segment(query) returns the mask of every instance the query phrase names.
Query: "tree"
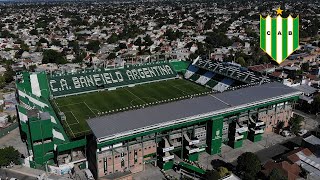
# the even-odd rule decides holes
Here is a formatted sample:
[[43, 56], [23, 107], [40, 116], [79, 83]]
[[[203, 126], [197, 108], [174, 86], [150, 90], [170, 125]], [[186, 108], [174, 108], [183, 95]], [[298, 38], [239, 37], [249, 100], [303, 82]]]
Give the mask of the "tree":
[[301, 124], [303, 120], [304, 122], [304, 118], [300, 116], [296, 115], [294, 116], [290, 119], [289, 124], [291, 128], [291, 131], [295, 134], [297, 135], [299, 132], [301, 128]]
[[0, 87], [1, 89], [5, 87], [6, 84], [4, 76], [1, 76], [0, 74]]
[[98, 40], [93, 40], [89, 41], [89, 42], [86, 47], [88, 47], [86, 48], [90, 51], [96, 52], [94, 53], [98, 52], [98, 51], [100, 48], [100, 41]]
[[23, 43], [21, 43], [20, 48], [24, 51], [29, 51], [29, 46], [27, 44]]
[[319, 113], [320, 111], [320, 94], [315, 96], [313, 101], [312, 104], [312, 111], [315, 113]]
[[213, 170], [209, 171], [207, 171], [206, 175], [206, 179], [209, 180], [219, 180], [221, 178], [218, 172], [219, 171]]
[[38, 67], [35, 65], [31, 65], [28, 67], [29, 71], [34, 72], [36, 71], [34, 70]]
[[269, 180], [287, 180], [287, 177], [284, 176], [279, 169], [275, 168], [271, 171], [271, 172], [267, 178]]
[[119, 40], [117, 35], [114, 33], [111, 34], [111, 35], [107, 40], [108, 43], [111, 44], [115, 43]]
[[254, 153], [250, 152], [245, 152], [238, 157], [237, 162], [237, 170], [244, 180], [245, 179], [250, 179], [254, 180], [257, 174], [261, 169], [261, 163], [257, 156]]
[[110, 53], [107, 58], [108, 59], [115, 59], [116, 58], [116, 54], [114, 53]]
[[153, 43], [153, 42], [150, 36], [148, 35], [147, 34], [144, 38], [144, 42], [145, 40], [144, 44], [147, 46], [151, 46]]
[[284, 121], [280, 121], [277, 123], [277, 127], [279, 131], [280, 130], [284, 128]]
[[119, 47], [118, 45], [119, 49], [127, 49], [127, 47], [125, 43], [119, 43]]
[[14, 79], [15, 73], [12, 68], [10, 64], [6, 64], [6, 70], [4, 74], [5, 82], [8, 83], [12, 82]]
[[138, 37], [134, 43], [134, 45], [139, 46], [143, 45], [142, 44], [142, 40], [141, 37]]
[[20, 155], [19, 151], [15, 149], [11, 146], [7, 147], [0, 149], [0, 167], [11, 165], [10, 164], [12, 161], [13, 163], [19, 165], [17, 164], [21, 164], [20, 159]]
[[229, 172], [227, 168], [223, 167], [218, 167], [217, 170], [221, 178], [229, 174]]
[[52, 39], [51, 45], [62, 47], [61, 42], [58, 40], [54, 39], [53, 41]]
[[207, 172], [206, 176], [207, 178], [205, 179], [212, 180], [216, 180], [221, 179], [221, 178], [226, 176], [226, 175], [230, 174], [230, 173], [227, 168], [220, 166], [222, 167], [218, 167], [217, 170], [212, 170]]
[[246, 67], [246, 63], [243, 57], [238, 57], [236, 60], [237, 63], [244, 67], [245, 65]]
[[32, 29], [30, 32], [31, 35], [38, 35], [38, 31], [36, 29]]
[[67, 63], [67, 61], [62, 54], [63, 53], [58, 52], [54, 50], [48, 49], [50, 50], [45, 50], [43, 53], [43, 57], [42, 62], [43, 64], [52, 63], [63, 64]]
[[303, 72], [308, 72], [309, 70], [309, 63], [303, 63], [301, 66], [301, 70], [305, 71]]

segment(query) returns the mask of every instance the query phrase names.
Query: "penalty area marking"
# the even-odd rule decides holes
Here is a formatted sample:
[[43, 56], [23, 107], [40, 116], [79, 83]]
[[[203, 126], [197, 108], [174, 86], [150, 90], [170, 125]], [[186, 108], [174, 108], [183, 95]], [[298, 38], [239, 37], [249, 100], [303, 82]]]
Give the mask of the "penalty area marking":
[[72, 111], [67, 111], [64, 113], [71, 113], [73, 117], [74, 117], [77, 122], [77, 123], [68, 124], [70, 125], [70, 126], [78, 124], [80, 124], [80, 123], [77, 118]]

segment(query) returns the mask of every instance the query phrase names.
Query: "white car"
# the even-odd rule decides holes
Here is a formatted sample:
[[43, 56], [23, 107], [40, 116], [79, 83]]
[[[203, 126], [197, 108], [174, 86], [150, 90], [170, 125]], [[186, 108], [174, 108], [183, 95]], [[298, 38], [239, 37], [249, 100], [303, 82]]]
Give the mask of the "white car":
[[290, 131], [286, 130], [283, 130], [281, 133], [281, 135], [285, 137], [290, 136], [292, 135]]
[[306, 134], [307, 132], [307, 130], [305, 129], [301, 129], [298, 133], [299, 136], [302, 136]]

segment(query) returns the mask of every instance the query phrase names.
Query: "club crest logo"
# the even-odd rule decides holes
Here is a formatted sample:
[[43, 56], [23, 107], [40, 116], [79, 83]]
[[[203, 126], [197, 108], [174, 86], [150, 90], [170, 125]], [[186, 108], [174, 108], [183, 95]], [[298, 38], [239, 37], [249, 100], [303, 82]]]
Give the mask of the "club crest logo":
[[295, 19], [290, 15], [286, 18], [282, 18], [282, 11], [279, 7], [276, 11], [277, 11], [277, 17], [272, 19], [269, 15], [264, 19], [260, 14], [260, 48], [264, 51], [273, 59], [279, 64], [285, 60], [292, 53], [299, 48], [299, 15]]

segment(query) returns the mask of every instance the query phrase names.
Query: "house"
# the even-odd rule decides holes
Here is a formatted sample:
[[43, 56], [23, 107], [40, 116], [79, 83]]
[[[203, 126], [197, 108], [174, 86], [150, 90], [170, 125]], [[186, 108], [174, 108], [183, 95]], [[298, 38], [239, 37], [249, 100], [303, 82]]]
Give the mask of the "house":
[[262, 64], [251, 66], [248, 67], [249, 70], [257, 72], [264, 74], [265, 73], [273, 73], [275, 70], [276, 66], [270, 63], [268, 64]]
[[5, 113], [0, 113], [0, 128], [5, 127], [7, 125], [8, 121], [8, 115]]
[[296, 86], [292, 86], [292, 88], [296, 89], [304, 93], [298, 98], [302, 101], [306, 101], [309, 105], [310, 104], [313, 102], [314, 95], [319, 91], [317, 89], [305, 84], [303, 84]]
[[320, 139], [317, 137], [313, 135], [311, 135], [307, 137], [302, 140], [302, 146], [307, 148], [314, 154], [319, 157], [320, 157]]
[[299, 178], [299, 174], [301, 171], [300, 167], [296, 164], [294, 163], [290, 163], [287, 161], [276, 162], [272, 160], [270, 160], [263, 166], [264, 170], [262, 170], [262, 173], [267, 177], [268, 177], [270, 173], [271, 173], [273, 169], [278, 169], [282, 175], [286, 177], [289, 180], [295, 180]]
[[308, 173], [308, 179], [320, 179], [320, 158], [316, 156], [307, 148], [299, 148], [295, 150], [294, 150], [289, 153], [288, 152], [287, 160], [291, 163], [297, 164], [299, 166], [303, 169]]

